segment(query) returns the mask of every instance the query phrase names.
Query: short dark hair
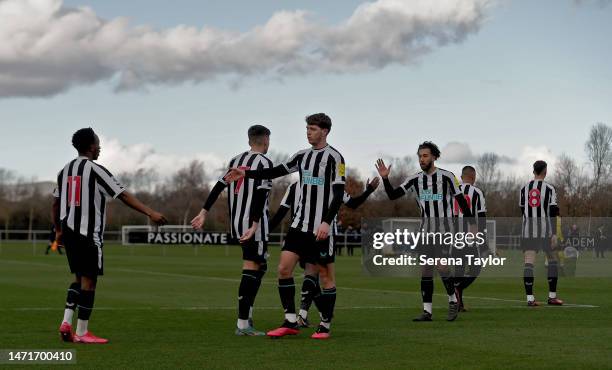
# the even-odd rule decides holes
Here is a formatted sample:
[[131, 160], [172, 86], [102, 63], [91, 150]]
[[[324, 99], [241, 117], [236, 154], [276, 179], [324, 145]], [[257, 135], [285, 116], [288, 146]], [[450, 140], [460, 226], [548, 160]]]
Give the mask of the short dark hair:
[[83, 153], [89, 150], [90, 146], [95, 143], [96, 137], [94, 130], [90, 127], [84, 128], [78, 130], [73, 134], [72, 139], [72, 145], [79, 153]]
[[251, 125], [253, 126], [249, 127], [248, 132], [249, 144], [253, 145], [254, 144], [260, 145], [263, 144], [263, 138], [265, 137], [269, 137], [271, 133], [269, 129], [266, 127], [262, 125]]
[[471, 172], [476, 173], [476, 171], [474, 167], [469, 165], [467, 165], [462, 168], [462, 175], [463, 175], [467, 172]]
[[431, 153], [434, 157], [439, 158], [441, 154], [441, 153], [437, 145], [430, 141], [425, 141], [419, 145], [417, 152], [417, 156], [419, 151], [422, 149], [430, 149]]
[[537, 160], [539, 161], [534, 162], [533, 166], [533, 170], [536, 175], [540, 175], [547, 167], [547, 163], [546, 162], [542, 160]]
[[324, 113], [318, 113], [307, 116], [305, 120], [306, 120], [307, 125], [315, 125], [321, 128], [322, 129], [326, 129], [330, 132], [332, 124], [331, 118]]

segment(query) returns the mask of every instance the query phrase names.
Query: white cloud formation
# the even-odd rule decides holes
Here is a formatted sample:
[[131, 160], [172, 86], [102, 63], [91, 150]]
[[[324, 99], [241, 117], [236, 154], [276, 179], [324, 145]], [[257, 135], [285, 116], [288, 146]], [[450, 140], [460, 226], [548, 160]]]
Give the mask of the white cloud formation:
[[131, 145], [124, 145], [119, 140], [112, 138], [108, 138], [101, 136], [100, 139], [102, 148], [99, 160], [100, 163], [106, 167], [115, 175], [125, 172], [130, 173], [134, 173], [140, 169], [147, 170], [155, 170], [162, 178], [173, 175], [178, 170], [184, 167], [194, 160], [198, 160], [203, 162], [208, 176], [215, 178], [221, 174], [221, 169], [227, 163], [216, 155], [209, 153], [195, 153], [189, 156], [184, 156], [168, 153], [159, 153], [151, 144], [143, 143]]
[[131, 26], [125, 17], [103, 20], [89, 7], [65, 8], [60, 0], [0, 0], [0, 97], [33, 96], [51, 96], [67, 90], [74, 86], [90, 84], [118, 76], [117, 91], [140, 89], [159, 84], [173, 85], [188, 82], [201, 82], [223, 76], [238, 77], [267, 74], [279, 77], [318, 72], [333, 72], [362, 71], [382, 68], [390, 64], [407, 64], [416, 62], [424, 55], [443, 45], [462, 42], [469, 35], [478, 31], [485, 19], [485, 13], [492, 0], [380, 0], [360, 5], [348, 19], [337, 25], [321, 24], [305, 11], [280, 11], [273, 14], [266, 23], [243, 33], [232, 32], [209, 27], [198, 28], [182, 25], [158, 31], [148, 26]]
[[533, 176], [533, 163], [538, 160], [543, 160], [547, 162], [550, 175], [554, 173], [557, 160], [557, 156], [547, 146], [543, 145], [541, 146], [525, 146], [521, 148], [521, 152], [516, 157], [512, 163], [503, 163], [500, 167], [504, 174], [515, 175], [521, 178], [529, 178]]
[[[452, 164], [460, 164], [464, 165], [469, 164], [475, 165], [481, 154], [473, 153], [469, 144], [461, 142], [450, 142], [441, 149], [441, 162]], [[500, 164], [513, 164], [515, 160], [507, 156], [498, 154]]]

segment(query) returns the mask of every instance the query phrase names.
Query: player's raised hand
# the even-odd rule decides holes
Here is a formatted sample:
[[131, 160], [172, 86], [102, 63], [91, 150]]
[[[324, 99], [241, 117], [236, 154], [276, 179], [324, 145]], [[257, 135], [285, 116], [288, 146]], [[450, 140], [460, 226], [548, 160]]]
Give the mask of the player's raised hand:
[[240, 243], [244, 243], [246, 242], [254, 236], [256, 231], [258, 227], [258, 223], [254, 222], [253, 222], [250, 228], [246, 230], [244, 234], [239, 238]]
[[388, 178], [389, 174], [390, 174], [391, 168], [392, 165], [386, 166], [383, 160], [384, 159], [378, 159], [375, 165], [376, 168], [379, 174], [382, 178]]
[[167, 224], [167, 220], [164, 215], [158, 212], [154, 211], [148, 215], [149, 219], [154, 223], [159, 226]]
[[237, 168], [231, 168], [228, 172], [224, 177], [224, 180], [228, 182], [233, 182], [238, 180], [244, 177], [245, 175], [245, 171], [241, 169]]
[[374, 177], [371, 182], [368, 178], [366, 185], [367, 188], [372, 190], [373, 192], [378, 187], [380, 183], [380, 179], [378, 177]]
[[330, 226], [327, 222], [322, 222], [317, 229], [315, 233], [317, 241], [326, 239], [328, 237], [329, 233]]

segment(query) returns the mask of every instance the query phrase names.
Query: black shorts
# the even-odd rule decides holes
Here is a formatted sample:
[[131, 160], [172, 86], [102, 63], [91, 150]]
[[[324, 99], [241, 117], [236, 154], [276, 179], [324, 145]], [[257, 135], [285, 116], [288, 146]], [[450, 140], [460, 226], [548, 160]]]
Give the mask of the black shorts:
[[537, 252], [542, 251], [548, 253], [552, 251], [551, 244], [551, 238], [547, 237], [541, 237], [537, 238], [522, 238], [520, 244], [523, 251], [533, 250]]
[[248, 261], [252, 261], [260, 264], [264, 264], [267, 262], [268, 254], [268, 241], [256, 241], [253, 237], [246, 242], [240, 244], [242, 249], [242, 259]]
[[414, 250], [418, 255], [423, 255], [429, 258], [445, 258], [450, 257], [453, 247], [449, 245], [437, 244], [418, 244]]
[[62, 227], [62, 240], [66, 253], [71, 272], [80, 276], [93, 277], [103, 275], [103, 246], [101, 242], [98, 246], [94, 241], [93, 238], [89, 238], [78, 233], [66, 226]]
[[331, 235], [327, 238], [323, 240], [317, 241], [313, 232], [303, 232], [294, 228], [290, 228], [286, 236], [281, 250], [295, 253], [300, 257], [300, 262], [313, 264], [326, 265], [330, 263], [334, 263], [335, 259], [333, 236]]

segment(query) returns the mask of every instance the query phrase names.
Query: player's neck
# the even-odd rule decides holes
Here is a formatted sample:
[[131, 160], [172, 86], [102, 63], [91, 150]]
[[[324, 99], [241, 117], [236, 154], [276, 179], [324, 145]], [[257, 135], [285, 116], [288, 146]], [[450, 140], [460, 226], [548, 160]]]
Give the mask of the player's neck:
[[260, 146], [251, 146], [250, 149], [252, 152], [261, 153], [263, 154], [264, 152], [264, 147]]
[[89, 153], [78, 153], [79, 157], [88, 158], [86, 159], [93, 160], [93, 154]]
[[429, 175], [431, 175], [437, 171], [437, 167], [436, 166], [432, 164], [432, 166], [425, 172]]
[[327, 144], [326, 140], [322, 140], [322, 141], [318, 143], [313, 145], [312, 148], [316, 150], [317, 150], [325, 148], [328, 144]]
[[544, 181], [545, 177], [541, 176], [536, 176], [535, 175], [534, 180], [539, 181]]

